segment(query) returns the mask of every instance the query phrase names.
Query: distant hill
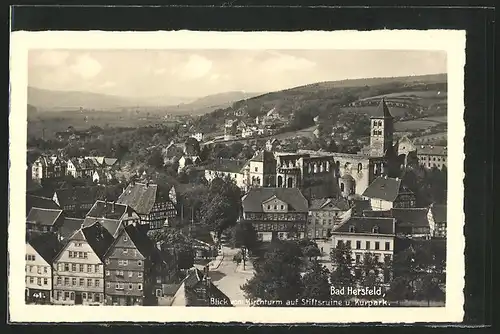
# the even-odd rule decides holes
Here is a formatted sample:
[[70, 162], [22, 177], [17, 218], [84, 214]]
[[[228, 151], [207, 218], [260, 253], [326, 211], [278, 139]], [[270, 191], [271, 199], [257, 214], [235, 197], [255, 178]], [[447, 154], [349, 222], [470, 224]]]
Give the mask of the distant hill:
[[165, 111], [175, 114], [182, 114], [201, 115], [209, 113], [217, 109], [222, 109], [230, 107], [234, 102], [249, 99], [260, 95], [263, 93], [249, 93], [241, 91], [231, 91], [207, 96], [199, 98], [189, 103], [183, 103], [169, 108]]
[[248, 93], [241, 91], [232, 91], [216, 94], [210, 95], [197, 99], [190, 103], [188, 105], [194, 108], [201, 107], [219, 107], [223, 105], [232, 103], [236, 101], [248, 99], [263, 94], [261, 93]]
[[207, 96], [196, 99], [190, 97], [158, 96], [134, 98], [79, 91], [61, 91], [49, 90], [32, 87], [28, 87], [28, 104], [39, 110], [51, 111], [66, 110], [79, 110], [80, 108], [112, 111], [116, 108], [117, 112], [123, 108], [141, 108], [164, 107], [178, 113], [190, 113], [194, 111], [198, 114], [203, 114], [205, 109], [208, 112], [217, 108], [225, 108], [235, 101], [253, 97], [261, 93], [247, 93], [239, 91], [226, 92]]
[[[415, 116], [423, 111], [429, 111], [429, 115], [438, 114], [445, 112], [447, 87], [447, 74], [434, 74], [430, 75], [383, 78], [374, 78], [321, 82], [268, 93], [235, 102], [229, 107], [217, 110], [202, 117], [199, 121], [201, 129], [205, 132], [213, 131], [215, 125], [219, 132], [220, 124], [224, 124], [224, 119], [235, 117], [241, 117], [246, 121], [252, 122], [256, 116], [264, 116], [269, 110], [276, 110], [283, 119], [289, 120], [293, 123], [293, 128], [300, 129], [314, 125], [313, 118], [317, 116], [324, 120], [335, 118], [342, 110], [370, 114], [375, 110], [381, 96], [393, 95], [388, 102], [395, 117], [402, 118]], [[355, 108], [351, 107], [351, 103], [358, 103]], [[400, 94], [394, 96], [395, 92]], [[373, 102], [368, 101], [373, 98]]]

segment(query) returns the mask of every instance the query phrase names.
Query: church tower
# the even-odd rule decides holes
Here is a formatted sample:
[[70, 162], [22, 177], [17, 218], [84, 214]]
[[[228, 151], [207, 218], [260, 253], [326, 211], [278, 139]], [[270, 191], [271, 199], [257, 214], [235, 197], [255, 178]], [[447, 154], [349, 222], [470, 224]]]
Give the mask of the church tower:
[[370, 117], [371, 126], [370, 127], [370, 156], [375, 157], [384, 157], [388, 150], [392, 149], [394, 128], [393, 123], [393, 118], [389, 111], [384, 99], [383, 97], [380, 103], [374, 116]]

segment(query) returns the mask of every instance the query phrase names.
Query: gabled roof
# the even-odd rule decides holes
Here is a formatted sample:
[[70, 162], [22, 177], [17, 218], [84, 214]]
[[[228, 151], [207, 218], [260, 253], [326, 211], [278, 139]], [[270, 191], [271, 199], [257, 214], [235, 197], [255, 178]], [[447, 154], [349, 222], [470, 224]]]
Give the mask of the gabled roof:
[[382, 98], [375, 114], [376, 116], [371, 117], [374, 118], [382, 118], [380, 117], [387, 118], [393, 118], [385, 101], [385, 98]]
[[114, 240], [113, 236], [99, 223], [97, 222], [89, 226], [83, 228], [79, 231], [99, 258], [102, 260], [104, 255]]
[[353, 201], [354, 205], [353, 210], [354, 211], [353, 213], [357, 215], [361, 215], [367, 210], [372, 210], [371, 205], [369, 200], [355, 200]]
[[[361, 233], [370, 234], [374, 233], [373, 230], [374, 227], [378, 227], [378, 234], [392, 235], [395, 234], [395, 218], [386, 218], [364, 217], [352, 217], [343, 224], [336, 229], [333, 233]], [[349, 232], [352, 225], [354, 228], [354, 232]]]
[[89, 211], [86, 216], [89, 217], [101, 219], [100, 218], [114, 219], [118, 220], [126, 213], [128, 208], [127, 205], [112, 202], [108, 202], [100, 200], [97, 200]]
[[30, 195], [26, 195], [26, 214], [28, 214], [30, 210], [34, 207], [38, 208], [49, 209], [57, 210], [61, 208], [50, 198], [38, 196]]
[[401, 192], [412, 193], [407, 189], [403, 188], [401, 179], [395, 178], [383, 177], [379, 177], [373, 181], [364, 192], [363, 195], [364, 197], [380, 199], [391, 202], [393, 202]]
[[447, 206], [445, 205], [434, 204], [431, 208], [431, 212], [432, 212], [435, 223], [446, 223], [447, 221]]
[[65, 217], [62, 225], [59, 229], [59, 233], [63, 239], [66, 239], [72, 236], [75, 232], [76, 231], [81, 228], [82, 224], [84, 223], [84, 219]]
[[428, 208], [391, 208], [392, 216], [396, 219], [398, 227], [399, 226], [427, 227], [429, 226], [428, 214], [429, 210]]
[[60, 209], [49, 209], [39, 208], [33, 207], [28, 214], [27, 218], [27, 222], [48, 226], [53, 226], [60, 217], [63, 211]]
[[86, 227], [90, 226], [97, 222], [98, 222], [114, 237], [116, 237], [123, 228], [122, 220], [118, 219], [94, 218], [95, 217], [86, 217], [83, 221], [83, 225]]
[[47, 263], [51, 264], [53, 260], [57, 255], [60, 251], [62, 249], [63, 245], [59, 240], [56, 234], [52, 233], [46, 233], [35, 236], [31, 240], [27, 241], [33, 248]]
[[158, 250], [153, 242], [144, 232], [140, 230], [134, 225], [130, 224], [123, 229], [125, 230], [121, 233], [127, 233], [131, 240], [137, 248], [142, 255], [146, 258], [151, 257], [155, 257], [160, 258]]
[[310, 210], [327, 210], [325, 211], [334, 210], [347, 210], [350, 208], [349, 204], [346, 199], [341, 198], [337, 199], [331, 198], [323, 198], [321, 199], [312, 199], [311, 202], [310, 206]]
[[117, 203], [127, 205], [134, 209], [138, 214], [149, 214], [151, 211], [155, 203], [158, 201], [162, 202], [167, 200], [166, 198], [164, 199], [159, 198], [158, 184], [140, 183], [130, 183], [127, 187], [122, 194], [118, 197]]
[[266, 151], [260, 151], [260, 152], [256, 154], [253, 158], [250, 159], [250, 161], [258, 162], [262, 162], [272, 160], [274, 160], [274, 156], [272, 152]]
[[56, 189], [55, 193], [60, 204], [63, 207], [68, 205], [72, 205], [84, 203], [92, 203], [105, 197], [105, 192], [104, 188], [96, 186], [92, 186], [90, 187], [75, 187], [60, 189]]
[[244, 197], [242, 201], [244, 211], [251, 212], [263, 212], [262, 203], [274, 197], [278, 198], [289, 205], [289, 210], [300, 212], [308, 212], [308, 204], [306, 199], [298, 188], [252, 188]]

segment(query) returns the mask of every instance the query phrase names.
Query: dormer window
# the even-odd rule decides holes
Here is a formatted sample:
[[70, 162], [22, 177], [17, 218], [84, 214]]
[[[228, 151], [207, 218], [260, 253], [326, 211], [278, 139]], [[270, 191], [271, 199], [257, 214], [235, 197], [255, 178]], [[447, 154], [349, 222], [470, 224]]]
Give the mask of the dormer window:
[[355, 227], [353, 226], [349, 226], [349, 233], [355, 233]]
[[375, 233], [379, 233], [379, 227], [378, 226], [374, 226], [372, 229], [372, 232]]

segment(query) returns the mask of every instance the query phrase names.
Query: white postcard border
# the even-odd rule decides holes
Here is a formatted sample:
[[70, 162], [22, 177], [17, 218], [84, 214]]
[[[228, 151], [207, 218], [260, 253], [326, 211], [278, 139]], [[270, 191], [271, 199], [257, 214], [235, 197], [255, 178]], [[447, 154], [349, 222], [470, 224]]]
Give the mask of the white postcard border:
[[[79, 32], [31, 32], [19, 31], [11, 34], [10, 60], [10, 90], [11, 104], [9, 122], [9, 187], [8, 270], [9, 322], [16, 322], [155, 322], [219, 322], [286, 323], [347, 323], [372, 322], [395, 323], [436, 322], [459, 322], [463, 320], [465, 263], [464, 258], [465, 241], [463, 230], [465, 216], [463, 211], [464, 145], [465, 126], [463, 117], [464, 101], [465, 31], [451, 30], [380, 30], [365, 32], [353, 31], [255, 32], [199, 32], [189, 31], [155, 32], [103, 32], [99, 31]], [[448, 82], [448, 187], [447, 268], [446, 307], [394, 308], [272, 308], [256, 307], [240, 309], [236, 308], [199, 307], [129, 307], [107, 306], [97, 308], [90, 306], [59, 306], [25, 305], [24, 296], [25, 230], [25, 215], [27, 112], [27, 57], [28, 49], [281, 49], [418, 50], [442, 50], [447, 52]]]

